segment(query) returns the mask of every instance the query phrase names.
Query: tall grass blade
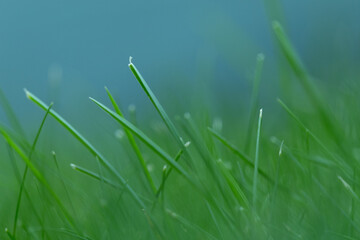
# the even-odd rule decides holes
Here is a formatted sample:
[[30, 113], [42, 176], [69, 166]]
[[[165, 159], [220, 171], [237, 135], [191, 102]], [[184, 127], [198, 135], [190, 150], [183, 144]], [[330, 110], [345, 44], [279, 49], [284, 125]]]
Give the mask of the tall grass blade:
[[70, 164], [71, 168], [82, 173], [91, 177], [97, 180], [102, 181], [106, 184], [115, 188], [115, 189], [119, 189], [121, 190], [125, 187], [122, 187], [116, 184], [110, 180], [99, 175], [98, 174], [84, 168], [74, 164]]
[[235, 179], [228, 170], [229, 169], [226, 169], [225, 165], [221, 159], [220, 158], [217, 162], [217, 164], [219, 167], [227, 183], [235, 197], [238, 202], [243, 208], [248, 209], [249, 207], [249, 203], [245, 195], [241, 189], [239, 185]]
[[262, 109], [260, 109], [259, 113], [259, 117], [257, 131], [256, 145], [255, 158], [254, 169], [253, 188], [252, 192], [253, 196], [253, 206], [254, 212], [256, 215], [256, 210], [257, 192], [257, 185], [258, 177], [259, 159], [260, 141], [261, 130], [262, 122]]
[[[135, 191], [126, 183], [124, 179], [120, 174], [110, 163], [89, 141], [85, 138], [71, 125], [56, 112], [52, 109], [49, 114], [62, 125], [66, 129], [84, 146], [88, 149], [90, 153], [99, 158], [101, 162], [110, 173], [117, 177], [121, 184], [125, 186], [130, 194], [141, 208], [145, 208], [145, 206]], [[45, 110], [49, 107], [44, 103], [33, 94], [25, 89], [25, 92], [28, 98], [40, 107]]]
[[[325, 105], [321, 96], [314, 84], [306, 69], [297, 54], [294, 48], [288, 38], [280, 23], [274, 20], [273, 25], [273, 29], [281, 47], [282, 51], [294, 72], [300, 81], [303, 87], [311, 102], [316, 108], [319, 114], [324, 125], [329, 132], [334, 138], [337, 144], [345, 155], [347, 152], [344, 148], [344, 141], [340, 140], [342, 138], [339, 130], [340, 128], [336, 128], [334, 118], [330, 116]], [[349, 157], [349, 155], [346, 156]]]
[[337, 156], [333, 154], [311, 130], [307, 128], [303, 122], [296, 116], [284, 102], [279, 99], [277, 99], [278, 102], [282, 107], [297, 123], [317, 144], [331, 157], [335, 164], [343, 170], [347, 175], [348, 176], [350, 176], [351, 168], [347, 165], [345, 161], [341, 161]]
[[313, 102], [318, 106], [319, 102], [319, 97], [317, 92], [304, 66], [293, 47], [283, 29], [280, 23], [276, 21], [273, 21], [272, 26], [282, 51], [293, 70], [301, 82], [307, 93]]
[[53, 157], [59, 177], [64, 189], [69, 202], [71, 206], [72, 211], [75, 213], [76, 213], [76, 211], [72, 202], [71, 199], [70, 195], [67, 188], [59, 166], [57, 158], [55, 151], [52, 151], [51, 153]]
[[[16, 239], [16, 232], [18, 217], [20, 206], [21, 201], [26, 178], [28, 170], [28, 165], [26, 165], [25, 168], [21, 182], [20, 189], [17, 202], [14, 220], [13, 229], [13, 234], [12, 234]], [[45, 123], [47, 117], [51, 108], [52, 108], [53, 104], [50, 104], [44, 116], [36, 135], [34, 140], [30, 151], [28, 157], [30, 161], [32, 159], [32, 155], [35, 150], [35, 148], [41, 132]]]
[[23, 151], [20, 148], [10, 137], [6, 132], [1, 129], [0, 128], [0, 132], [3, 136], [6, 141], [15, 151], [23, 160], [34, 175], [38, 180], [48, 191], [52, 196], [57, 204], [59, 206], [65, 217], [71, 226], [76, 230], [78, 230], [78, 229], [72, 217], [66, 209], [64, 205], [62, 203], [60, 199], [48, 183], [44, 177], [40, 172], [33, 164]]
[[135, 126], [124, 118], [120, 116], [116, 113], [111, 110], [101, 103], [96, 100], [92, 98], [89, 98], [102, 109], [106, 112], [123, 126], [128, 129], [142, 141], [151, 149], [161, 157], [172, 167], [178, 172], [182, 175], [191, 183], [195, 186], [197, 186], [193, 179], [190, 176], [179, 164], [160, 147]]
[[[167, 169], [165, 165], [164, 167], [165, 168], [164, 171], [164, 175], [162, 179], [162, 181], [159, 187], [156, 192], [155, 196], [158, 197], [161, 193], [163, 191], [165, 184], [166, 181], [172, 171], [173, 168], [172, 167], [168, 168]], [[177, 163], [180, 158], [183, 152], [181, 149], [177, 154], [174, 159]]]
[[254, 125], [256, 117], [256, 113], [258, 108], [259, 100], [259, 96], [258, 98], [259, 93], [259, 89], [262, 73], [265, 56], [261, 53], [257, 55], [257, 61], [253, 86], [250, 105], [250, 111], [248, 125], [246, 138], [245, 143], [245, 151], [249, 154], [251, 146], [252, 140], [252, 134], [254, 129]]
[[[152, 178], [150, 172], [149, 172], [144, 159], [138, 146], [131, 132], [126, 128], [124, 129], [128, 139], [136, 155], [139, 160], [142, 167], [144, 173], [147, 179], [150, 186], [154, 193], [156, 193], [156, 187]], [[112, 95], [109, 90], [105, 87], [105, 89], [111, 102], [113, 106], [115, 111], [119, 116], [124, 117], [120, 109]]]
[[[216, 138], [226, 147], [230, 150], [241, 159], [245, 162], [244, 163], [253, 169], [255, 168], [254, 164], [250, 158], [239, 150], [237, 147], [232, 144], [226, 139], [214, 130], [210, 128], [208, 128], [209, 132]], [[259, 168], [258, 167], [258, 171], [260, 175], [270, 182], [273, 183], [273, 181], [264, 171]]]
[[175, 126], [168, 116], [164, 109], [153, 92], [152, 91], [138, 70], [132, 62], [131, 60], [131, 56], [129, 60], [129, 65], [128, 65], [130, 69], [136, 78], [147, 95], [151, 101], [161, 117], [169, 130], [179, 145], [180, 149], [184, 149], [184, 143], [177, 130]]

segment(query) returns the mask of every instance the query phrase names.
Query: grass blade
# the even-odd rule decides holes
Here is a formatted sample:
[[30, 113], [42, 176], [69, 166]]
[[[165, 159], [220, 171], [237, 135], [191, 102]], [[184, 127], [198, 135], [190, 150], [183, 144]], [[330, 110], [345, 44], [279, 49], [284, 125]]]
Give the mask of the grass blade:
[[42, 183], [52, 196], [60, 208], [68, 222], [69, 222], [71, 226], [78, 230], [72, 217], [66, 209], [62, 203], [60, 199], [48, 183], [44, 177], [40, 172], [32, 163], [30, 160], [20, 148], [10, 137], [6, 132], [1, 129], [0, 128], [0, 132], [3, 136], [6, 141], [17, 153], [23, 160], [34, 175], [38, 180], [41, 184]]
[[278, 102], [283, 108], [297, 123], [320, 147], [333, 159], [334, 163], [338, 166], [349, 176], [351, 171], [351, 169], [349, 166], [345, 165], [347, 163], [344, 161], [342, 161], [337, 158], [321, 141], [314, 133], [305, 126], [302, 122], [289, 108], [284, 102], [279, 99], [277, 99]]
[[[167, 179], [172, 171], [173, 168], [170, 167], [169, 169], [166, 168], [166, 164], [164, 167], [165, 169], [165, 173], [164, 173], [162, 181], [159, 187], [156, 192], [155, 196], [158, 197], [161, 193], [164, 188], [165, 183]], [[183, 152], [181, 149], [177, 154], [175, 158], [176, 163], [180, 158]]]
[[349, 158], [348, 152], [344, 148], [344, 142], [340, 140], [342, 138], [340, 130], [341, 128], [336, 128], [335, 126], [334, 117], [330, 116], [325, 105], [321, 96], [317, 89], [313, 83], [312, 79], [307, 72], [303, 64], [297, 54], [294, 48], [288, 38], [280, 23], [274, 20], [273, 25], [273, 29], [278, 40], [283, 53], [285, 56], [291, 67], [300, 81], [306, 93], [310, 99], [311, 103], [315, 106], [319, 114], [324, 125], [329, 132], [334, 138], [338, 145], [344, 153]]
[[[154, 193], [156, 193], [156, 187], [152, 178], [150, 172], [149, 172], [144, 159], [136, 142], [131, 132], [126, 128], [124, 129], [130, 143], [135, 153], [139, 160], [145, 175], [147, 179], [150, 186]], [[105, 89], [112, 104], [115, 110], [115, 111], [119, 116], [124, 117], [121, 111], [112, 95], [109, 90], [105, 87]]]
[[245, 148], [244, 148], [247, 153], [251, 152], [250, 151], [252, 140], [252, 135], [254, 128], [254, 124], [258, 107], [259, 97], [258, 98], [259, 93], [259, 89], [261, 78], [265, 56], [261, 53], [257, 55], [257, 62], [255, 72], [255, 76], [254, 80], [252, 93], [251, 97], [250, 108], [249, 120], [248, 125], [246, 139], [245, 144]]
[[69, 192], [67, 188], [59, 166], [57, 158], [55, 151], [52, 151], [51, 153], [53, 157], [59, 177], [66, 194], [68, 202], [70, 203], [71, 209], [76, 215], [76, 211], [72, 202], [71, 199]]
[[142, 141], [151, 149], [161, 157], [172, 167], [178, 172], [186, 178], [189, 182], [195, 186], [197, 186], [194, 181], [186, 171], [170, 156], [160, 147], [135, 126], [124, 118], [120, 116], [116, 113], [108, 108], [104, 105], [96, 100], [92, 98], [90, 98], [90, 99], [113, 118], [117, 121], [123, 126], [128, 129]]
[[[225, 146], [230, 150], [236, 155], [244, 161], [244, 163], [253, 168], [255, 167], [253, 162], [252, 161], [248, 156], [243, 153], [232, 144], [226, 139], [219, 134], [217, 132], [210, 128], [208, 128], [208, 129], [212, 135], [216, 138]], [[273, 183], [273, 181], [264, 171], [259, 168], [258, 167], [258, 171], [260, 175], [270, 182]]]
[[8, 229], [9, 228], [5, 228], [5, 232], [11, 240], [15, 240], [14, 236], [12, 235]]
[[167, 214], [173, 218], [174, 219], [178, 221], [185, 226], [196, 231], [200, 232], [205, 235], [208, 239], [211, 239], [216, 240], [217, 238], [199, 226], [191, 222], [183, 217], [172, 211], [168, 209], [166, 209]]
[[219, 167], [227, 183], [234, 195], [240, 205], [246, 209], [250, 208], [249, 207], [249, 204], [247, 199], [245, 195], [241, 189], [239, 185], [235, 179], [228, 170], [225, 166], [222, 160], [220, 158], [217, 162], [217, 164]]
[[[96, 157], [98, 157], [100, 161], [105, 167], [108, 171], [117, 177], [117, 178], [121, 183], [121, 184], [125, 186], [130, 194], [142, 209], [146, 207], [139, 197], [131, 187], [127, 184], [126, 183], [124, 179], [119, 173], [101, 153], [85, 138], [71, 125], [57, 113], [53, 110], [51, 110], [49, 114], [62, 125], [66, 129], [84, 146]], [[48, 108], [46, 104], [44, 103], [33, 94], [25, 89], [25, 92], [28, 98], [35, 103], [44, 110]]]
[[8, 100], [0, 88], [0, 106], [1, 104], [7, 117], [14, 130], [16, 130], [18, 134], [23, 135], [21, 136], [26, 136], [17, 117]]
[[[22, 200], [22, 195], [24, 188], [26, 178], [28, 170], [28, 165], [26, 165], [25, 168], [21, 182], [20, 189], [17, 202], [14, 220], [13, 229], [13, 234], [12, 234], [16, 239], [16, 231], [18, 216], [20, 208], [21, 198]], [[47, 117], [53, 104], [50, 104], [44, 116], [36, 135], [34, 140], [30, 151], [28, 157], [30, 161], [32, 159], [32, 155], [34, 151], [41, 132], [44, 125]]]
[[130, 57], [129, 61], [129, 65], [128, 65], [130, 69], [136, 78], [147, 95], [151, 101], [161, 117], [169, 130], [179, 145], [181, 149], [184, 149], [184, 143], [177, 130], [175, 126], [168, 116], [164, 109], [142, 76], [138, 70], [132, 62], [131, 63], [132, 58]]
[[262, 109], [260, 109], [259, 116], [257, 131], [256, 145], [255, 158], [254, 169], [253, 188], [252, 192], [253, 196], [253, 206], [254, 212], [256, 215], [256, 209], [257, 191], [257, 184], [259, 159], [260, 140], [261, 131], [262, 119]]
[[91, 177], [97, 180], [102, 181], [106, 184], [107, 184], [117, 189], [123, 190], [122, 189], [124, 188], [114, 183], [110, 180], [91, 171], [79, 166], [74, 164], [70, 164], [71, 168], [82, 173]]

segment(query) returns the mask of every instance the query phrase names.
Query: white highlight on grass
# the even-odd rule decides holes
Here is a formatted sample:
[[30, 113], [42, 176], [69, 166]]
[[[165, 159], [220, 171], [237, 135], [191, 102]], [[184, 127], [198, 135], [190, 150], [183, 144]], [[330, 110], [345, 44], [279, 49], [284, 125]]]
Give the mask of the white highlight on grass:
[[257, 61], [264, 61], [265, 59], [265, 55], [263, 53], [259, 53], [257, 56]]
[[134, 104], [130, 104], [128, 107], [128, 111], [133, 113], [134, 112], [136, 111], [136, 106]]
[[184, 145], [185, 148], [189, 147], [191, 143], [190, 141], [187, 141]]
[[24, 87], [24, 91], [25, 93], [27, 98], [30, 99], [31, 99], [30, 92], [25, 88]]
[[132, 61], [133, 57], [131, 56], [129, 56], [129, 66], [132, 65]]
[[75, 164], [71, 163], [70, 166], [72, 169], [76, 170], [77, 168], [77, 166]]
[[212, 127], [215, 131], [220, 133], [222, 131], [223, 127], [223, 122], [221, 118], [217, 117], [213, 120]]
[[149, 172], [152, 172], [154, 169], [154, 165], [152, 164], [147, 164], [147, 168]]
[[123, 130], [122, 129], [118, 129], [114, 131], [115, 138], [116, 138], [120, 140], [125, 136], [123, 135], [125, 135]]
[[351, 184], [349, 184], [340, 176], [338, 176], [338, 178], [343, 185], [344, 185], [345, 189], [352, 192], [353, 191], [350, 185]]
[[283, 151], [282, 152], [284, 141], [285, 140], [282, 140], [279, 151], [279, 156], [281, 156]]

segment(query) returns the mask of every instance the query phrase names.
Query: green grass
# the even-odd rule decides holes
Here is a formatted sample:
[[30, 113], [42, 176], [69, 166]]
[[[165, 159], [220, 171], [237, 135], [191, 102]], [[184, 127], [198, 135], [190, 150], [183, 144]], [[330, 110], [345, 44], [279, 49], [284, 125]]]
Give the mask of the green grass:
[[[5, 95], [0, 91], [0, 103], [11, 126], [0, 123], [1, 142], [0, 147], [9, 151], [1, 151], [1, 163], [14, 169], [6, 173], [6, 183], [0, 185], [0, 197], [0, 225], [4, 230], [0, 235], [0, 239], [272, 239], [360, 239], [360, 199], [358, 176], [360, 157], [358, 120], [360, 116], [357, 96], [338, 92], [336, 97], [346, 103], [346, 109], [339, 109], [329, 103], [334, 95], [326, 98], [327, 89], [321, 91], [304, 66], [282, 27], [277, 21], [273, 25], [280, 52], [287, 60], [288, 65], [282, 67], [291, 69], [306, 95], [299, 98], [290, 91], [282, 95], [294, 97], [283, 101], [274, 96], [275, 109], [264, 109], [264, 119], [262, 114], [261, 79], [265, 57], [259, 53], [254, 69], [254, 78], [248, 111], [244, 111], [240, 119], [233, 119], [236, 114], [232, 113], [223, 119], [231, 119], [240, 125], [215, 124], [211, 127], [212, 114], [201, 108], [194, 112], [177, 112], [178, 117], [172, 117], [165, 108], [171, 107], [171, 99], [158, 99], [130, 59], [129, 67], [166, 128], [165, 132], [154, 131], [137, 119], [133, 107], [127, 112], [123, 112], [110, 91], [106, 88], [107, 101], [103, 102], [90, 98], [106, 125], [123, 128], [126, 138], [109, 137], [105, 130], [96, 140], [83, 134], [56, 111], [56, 103], [48, 105], [30, 91], [25, 90], [27, 98], [45, 113], [33, 142], [29, 143], [22, 127]], [[70, 149], [63, 152], [45, 151], [44, 142], [51, 140], [55, 131], [47, 125], [48, 121], [56, 122], [67, 135], [61, 135], [61, 149]], [[306, 111], [295, 102], [308, 101], [312, 104]], [[344, 114], [349, 121], [343, 122], [339, 121]]]

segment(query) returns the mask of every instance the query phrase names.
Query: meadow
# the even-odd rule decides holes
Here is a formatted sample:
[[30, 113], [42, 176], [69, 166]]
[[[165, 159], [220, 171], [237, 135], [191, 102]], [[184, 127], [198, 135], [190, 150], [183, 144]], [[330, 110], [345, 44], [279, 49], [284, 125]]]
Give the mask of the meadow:
[[[261, 53], [257, 56], [248, 56], [254, 63], [252, 88], [247, 110], [240, 113], [229, 113], [227, 122], [211, 114], [211, 103], [204, 107], [195, 104], [186, 111], [170, 115], [163, 105], [163, 100], [171, 103], [172, 99], [158, 99], [151, 87], [151, 80], [141, 75], [141, 69], [136, 68], [135, 61], [129, 60], [129, 69], [152, 105], [154, 111], [159, 117], [158, 125], [152, 127], [144, 124], [138, 117], [136, 107], [121, 108], [109, 89], [104, 90], [107, 102], [89, 98], [96, 108], [93, 115], [104, 115], [112, 125], [97, 131], [95, 144], [86, 137], [89, 133], [81, 132], [56, 109], [56, 103], [47, 103], [35, 94], [36, 89], [25, 89], [25, 95], [33, 105], [43, 110], [37, 131], [29, 139], [4, 92], [0, 92], [0, 103], [7, 119], [0, 124], [0, 156], [3, 173], [0, 177], [0, 227], [4, 230], [0, 234], [0, 239], [233, 239], [360, 239], [360, 202], [358, 174], [360, 153], [358, 120], [360, 116], [357, 81], [355, 77], [336, 89], [320, 86], [305, 67], [280, 23], [273, 22], [272, 27], [284, 65], [291, 73], [301, 93], [288, 87], [290, 80], [284, 75], [281, 95], [274, 97], [275, 109], [263, 108], [259, 94], [266, 57]], [[42, 145], [56, 145], [56, 151], [44, 152]], [[61, 127], [55, 132], [49, 126]]]

